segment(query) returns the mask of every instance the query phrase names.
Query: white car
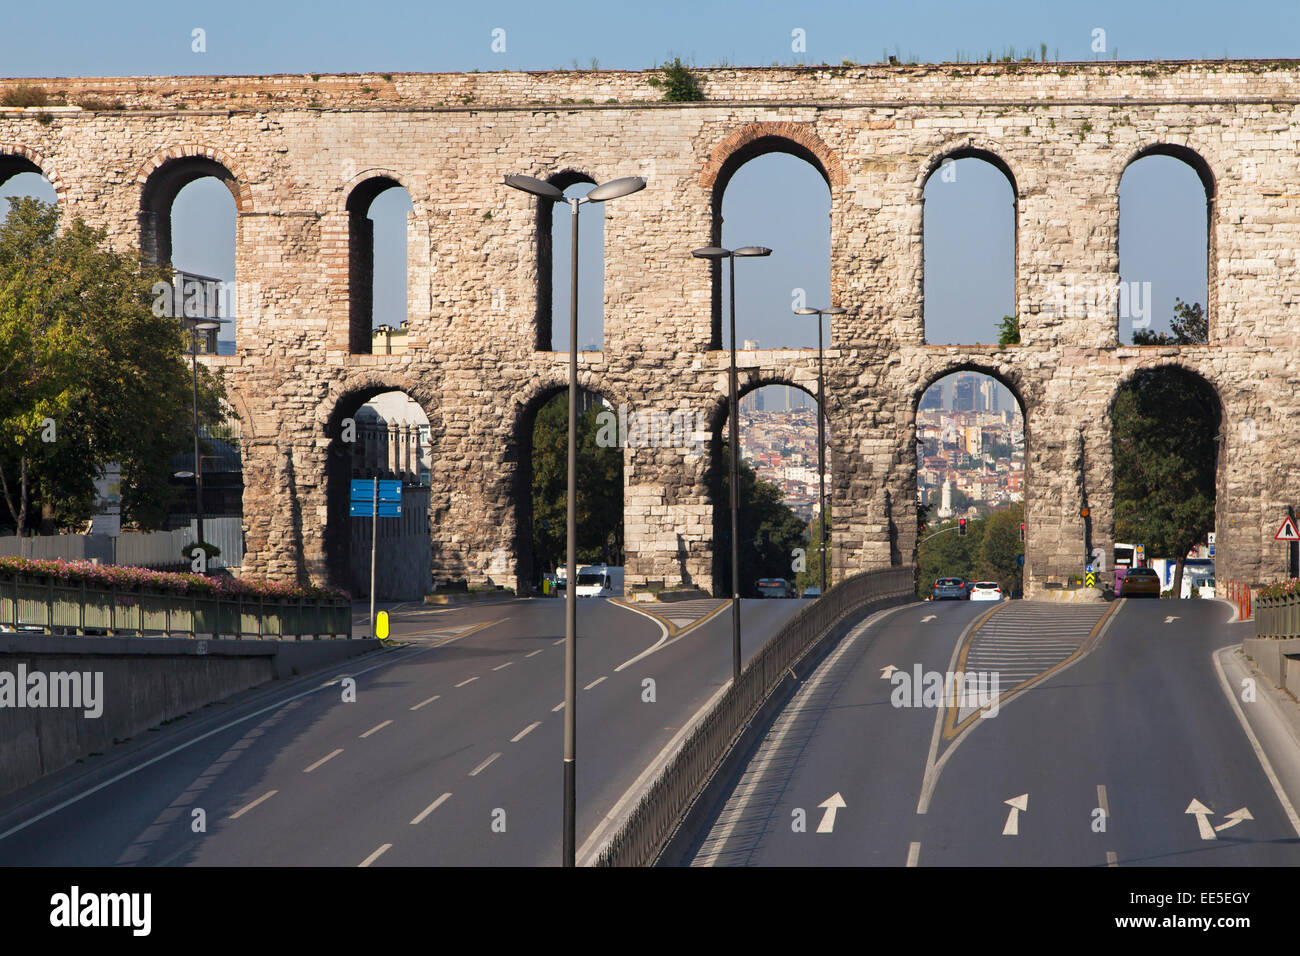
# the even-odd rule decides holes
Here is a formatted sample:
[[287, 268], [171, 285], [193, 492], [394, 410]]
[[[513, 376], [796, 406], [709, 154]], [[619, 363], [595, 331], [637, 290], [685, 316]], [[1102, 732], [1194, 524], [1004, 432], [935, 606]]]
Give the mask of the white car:
[[971, 586], [970, 601], [1002, 601], [1004, 596], [998, 582], [986, 581], [977, 581]]

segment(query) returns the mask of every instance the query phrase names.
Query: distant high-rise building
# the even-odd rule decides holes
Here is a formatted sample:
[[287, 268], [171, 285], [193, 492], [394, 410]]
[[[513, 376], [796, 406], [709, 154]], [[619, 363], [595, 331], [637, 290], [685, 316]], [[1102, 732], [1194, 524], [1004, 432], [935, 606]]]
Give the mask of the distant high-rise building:
[[996, 412], [998, 407], [998, 384], [993, 378], [985, 378], [979, 381], [979, 411]]
[[943, 388], [942, 383], [935, 383], [923, 394], [919, 408], [922, 410], [943, 410]]
[[759, 344], [758, 340], [747, 339], [742, 341], [742, 350], [755, 350], [759, 349]]
[[[753, 410], [757, 411], [762, 411], [765, 409], [764, 400], [764, 389], [761, 388], [752, 393]], [[748, 342], [746, 346], [748, 349]]]
[[954, 389], [952, 410], [971, 412], [976, 411], [976, 381], [973, 376], [964, 376], [956, 382]]

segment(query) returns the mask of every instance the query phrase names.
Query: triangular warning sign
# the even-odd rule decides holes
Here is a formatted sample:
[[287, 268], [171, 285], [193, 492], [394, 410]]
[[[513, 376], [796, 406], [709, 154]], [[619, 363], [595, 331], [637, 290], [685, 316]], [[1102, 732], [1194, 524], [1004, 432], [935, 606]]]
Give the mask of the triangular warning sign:
[[1288, 516], [1284, 520], [1281, 526], [1275, 536], [1275, 540], [1296, 541], [1300, 541], [1300, 531], [1297, 530], [1297, 526], [1295, 521], [1292, 517]]

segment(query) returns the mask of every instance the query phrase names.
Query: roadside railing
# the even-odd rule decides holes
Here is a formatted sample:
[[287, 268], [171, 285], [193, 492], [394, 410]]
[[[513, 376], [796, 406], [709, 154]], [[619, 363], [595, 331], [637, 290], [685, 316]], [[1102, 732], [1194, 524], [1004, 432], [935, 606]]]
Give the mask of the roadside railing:
[[1254, 594], [1260, 589], [1257, 584], [1252, 591], [1252, 586], [1244, 582], [1234, 581], [1228, 581], [1223, 583], [1222, 597], [1237, 606], [1239, 620], [1247, 620], [1251, 618], [1254, 610]]
[[1300, 594], [1292, 594], [1287, 596], [1273, 597], [1257, 596], [1254, 600], [1255, 626], [1255, 636], [1273, 638], [1300, 638]]
[[740, 733], [786, 674], [817, 641], [850, 614], [914, 600], [914, 569], [909, 566], [865, 572], [841, 581], [791, 619], [745, 666], [737, 683], [730, 687], [693, 731], [601, 854], [597, 866], [640, 866], [651, 865]]
[[0, 575], [0, 629], [74, 635], [94, 634], [143, 636], [280, 639], [313, 639], [352, 638], [352, 602], [342, 598], [267, 598], [250, 595], [217, 595], [110, 588], [23, 575]]

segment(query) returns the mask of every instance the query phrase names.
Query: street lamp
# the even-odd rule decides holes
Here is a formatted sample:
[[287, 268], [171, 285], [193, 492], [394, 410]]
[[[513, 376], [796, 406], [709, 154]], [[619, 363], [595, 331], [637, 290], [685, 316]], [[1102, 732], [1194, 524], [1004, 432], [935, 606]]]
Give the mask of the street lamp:
[[819, 474], [820, 576], [821, 594], [825, 594], [827, 587], [827, 557], [826, 552], [827, 526], [825, 488], [824, 386], [822, 315], [843, 315], [847, 311], [841, 307], [833, 307], [822, 309], [805, 308], [794, 309], [797, 315], [818, 315], [818, 452]]
[[564, 799], [562, 864], [568, 867], [576, 866], [576, 625], [577, 615], [576, 518], [577, 425], [578, 279], [578, 256], [579, 206], [585, 202], [602, 202], [628, 195], [646, 187], [646, 181], [640, 177], [625, 177], [596, 186], [584, 196], [565, 198], [562, 191], [552, 183], [524, 175], [505, 176], [504, 183], [550, 202], [568, 201], [571, 209], [571, 270], [567, 482], [565, 682], [565, 717], [563, 775]]
[[732, 250], [716, 247], [707, 247], [693, 250], [692, 256], [713, 260], [730, 259], [730, 375], [729, 380], [731, 553], [732, 575], [733, 687], [738, 683], [741, 672], [741, 645], [738, 512], [739, 494], [738, 459], [739, 454], [735, 311], [735, 257], [764, 257], [772, 254], [770, 247], [748, 246]]
[[[218, 330], [224, 320], [216, 319], [199, 319], [185, 318], [183, 323], [191, 329], [191, 353], [193, 392], [193, 414], [194, 470], [196, 497], [196, 543], [205, 544], [203, 524], [202, 473], [199, 445], [199, 431], [197, 369], [198, 333]], [[204, 552], [204, 568], [206, 571], [206, 558], [207, 552], [205, 547]]]

